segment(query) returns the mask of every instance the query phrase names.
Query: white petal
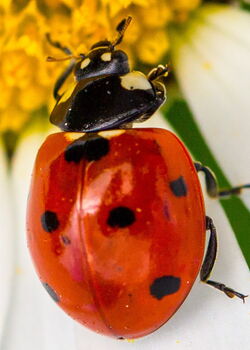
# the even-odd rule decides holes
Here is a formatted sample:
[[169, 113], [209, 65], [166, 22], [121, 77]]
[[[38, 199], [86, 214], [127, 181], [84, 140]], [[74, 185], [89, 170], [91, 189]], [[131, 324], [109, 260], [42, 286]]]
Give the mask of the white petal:
[[[232, 183], [236, 185], [250, 181], [250, 140], [249, 136], [250, 122], [250, 15], [242, 10], [225, 7], [206, 6], [198, 13], [185, 34], [176, 32], [173, 38], [174, 47], [173, 52], [173, 59], [178, 80], [185, 96], [208, 143], [219, 163]], [[250, 197], [247, 193], [244, 198]], [[250, 208], [250, 198], [248, 204]]]
[[45, 350], [53, 348], [53, 350], [63, 350], [74, 349], [73, 321], [61, 311], [55, 303], [49, 298], [47, 293], [40, 283], [34, 270], [26, 243], [25, 220], [26, 205], [31, 173], [36, 153], [41, 144], [45, 138], [45, 133], [34, 133], [24, 139], [19, 146], [14, 163], [13, 174], [13, 193], [15, 193], [14, 214], [13, 219], [15, 222], [15, 270], [14, 281], [12, 287], [11, 303], [5, 323], [5, 330], [2, 342], [4, 350], [15, 350], [19, 349], [26, 350]]
[[5, 323], [9, 310], [11, 304], [12, 290], [14, 263], [15, 241], [14, 239], [12, 222], [13, 218], [13, 211], [10, 204], [11, 199], [12, 195], [10, 190], [9, 175], [7, 169], [7, 164], [4, 150], [2, 142], [0, 142], [0, 221], [1, 225], [0, 234], [0, 349], [2, 340], [4, 335], [5, 329]]

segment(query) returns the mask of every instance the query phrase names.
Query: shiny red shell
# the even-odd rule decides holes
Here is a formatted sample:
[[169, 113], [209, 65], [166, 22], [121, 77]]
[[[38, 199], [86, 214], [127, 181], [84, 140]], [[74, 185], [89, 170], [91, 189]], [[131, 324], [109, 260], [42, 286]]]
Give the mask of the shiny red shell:
[[[89, 160], [81, 156], [82, 148], [76, 147], [75, 151], [78, 160], [65, 157], [70, 145], [77, 145], [78, 139], [84, 140], [84, 134], [72, 133], [59, 133], [49, 136], [40, 149], [36, 160], [28, 204], [27, 229], [29, 246], [39, 277], [48, 291], [61, 308], [77, 321], [97, 332], [119, 338], [136, 338], [149, 334], [165, 323], [180, 306], [188, 294], [198, 274], [203, 257], [205, 236], [205, 216], [203, 199], [200, 184], [191, 157], [179, 139], [169, 131], [158, 129], [130, 129], [102, 132], [97, 134], [108, 142], [108, 151], [97, 160]], [[111, 211], [118, 207], [128, 208], [133, 214], [133, 219], [120, 225], [110, 219]], [[47, 213], [46, 221], [43, 213]]]

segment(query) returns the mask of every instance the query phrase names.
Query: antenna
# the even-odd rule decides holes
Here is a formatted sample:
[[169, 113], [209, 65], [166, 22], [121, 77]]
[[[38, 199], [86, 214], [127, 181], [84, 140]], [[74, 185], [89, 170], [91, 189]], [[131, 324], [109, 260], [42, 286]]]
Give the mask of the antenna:
[[124, 34], [132, 19], [132, 17], [131, 16], [127, 16], [129, 17], [123, 19], [117, 26], [116, 29], [118, 32], [118, 36], [112, 44], [113, 49], [116, 45], [120, 44], [123, 38]]

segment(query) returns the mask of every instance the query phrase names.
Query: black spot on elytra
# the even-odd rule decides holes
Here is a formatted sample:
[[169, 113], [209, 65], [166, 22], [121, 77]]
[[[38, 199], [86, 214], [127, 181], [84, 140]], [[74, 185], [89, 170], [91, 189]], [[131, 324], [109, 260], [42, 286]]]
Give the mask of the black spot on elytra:
[[100, 159], [104, 156], [109, 152], [109, 140], [100, 136], [96, 135], [96, 136], [88, 138], [84, 137], [79, 139], [75, 141], [67, 147], [64, 155], [67, 162], [72, 162], [77, 163], [84, 159], [88, 161], [96, 161]]
[[118, 227], [123, 228], [128, 226], [134, 223], [135, 219], [135, 215], [134, 212], [130, 208], [121, 206], [115, 208], [110, 211], [109, 216], [107, 222], [108, 225], [112, 227]]
[[45, 231], [50, 233], [56, 230], [59, 226], [59, 221], [56, 213], [51, 211], [46, 211], [42, 214], [41, 218], [41, 222], [42, 226]]
[[116, 339], [120, 340], [124, 340], [126, 338], [122, 337], [119, 337]]
[[181, 282], [180, 278], [172, 276], [163, 276], [154, 280], [154, 281], [150, 287], [150, 294], [154, 297], [159, 300], [161, 300], [164, 296], [172, 294], [178, 291], [180, 287]]
[[43, 285], [46, 290], [51, 297], [55, 302], [59, 302], [60, 300], [59, 296], [56, 293], [49, 285], [48, 283], [42, 282]]
[[187, 194], [187, 186], [183, 177], [184, 176], [180, 176], [178, 179], [170, 182], [170, 187], [175, 196], [179, 197], [186, 196]]

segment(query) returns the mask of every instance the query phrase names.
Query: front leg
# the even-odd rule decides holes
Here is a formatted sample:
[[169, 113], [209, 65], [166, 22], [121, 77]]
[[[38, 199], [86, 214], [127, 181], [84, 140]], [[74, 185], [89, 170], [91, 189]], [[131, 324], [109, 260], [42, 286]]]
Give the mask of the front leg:
[[63, 61], [68, 60], [72, 60], [69, 64], [57, 79], [55, 85], [54, 84], [53, 95], [56, 100], [57, 100], [61, 97], [59, 93], [59, 91], [62, 86], [66, 80], [72, 72], [75, 66], [77, 60], [82, 59], [84, 58], [84, 54], [80, 54], [79, 56], [75, 56], [73, 55], [71, 50], [67, 47], [62, 45], [60, 42], [52, 40], [52, 39], [49, 32], [46, 35], [47, 41], [48, 39], [49, 44], [65, 53], [68, 56], [61, 58], [47, 57], [47, 61], [50, 62]]
[[169, 73], [169, 67], [168, 65], [164, 66], [163, 65], [159, 65], [155, 68], [154, 68], [148, 73], [147, 78], [151, 81], [156, 80], [161, 77], [167, 77]]

